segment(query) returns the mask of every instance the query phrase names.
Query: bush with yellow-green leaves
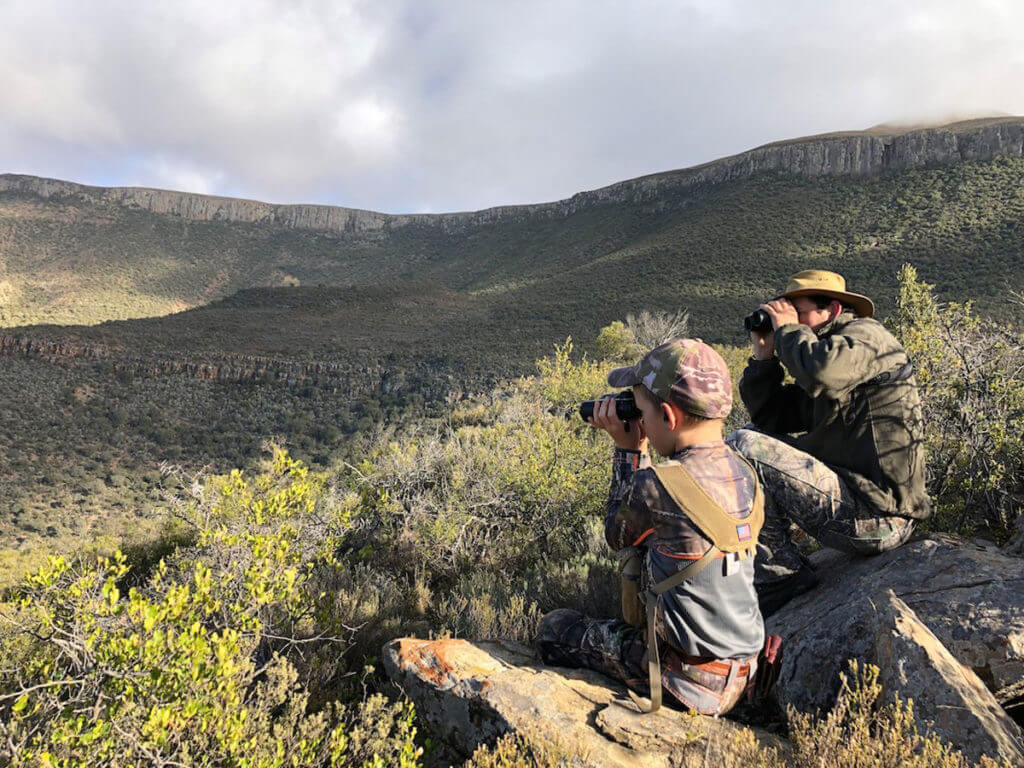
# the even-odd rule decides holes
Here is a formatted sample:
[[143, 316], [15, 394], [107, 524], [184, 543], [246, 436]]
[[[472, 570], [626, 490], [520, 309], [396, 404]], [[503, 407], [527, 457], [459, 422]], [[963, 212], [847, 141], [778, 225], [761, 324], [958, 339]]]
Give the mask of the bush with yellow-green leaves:
[[[929, 478], [928, 486], [936, 512], [930, 524], [935, 529], [970, 534], [983, 532], [1001, 541], [1007, 537], [1024, 509], [1024, 329], [977, 316], [969, 303], [940, 304], [934, 297], [931, 286], [919, 280], [915, 268], [909, 264], [900, 269], [897, 311], [890, 320], [914, 365], [922, 399]], [[1024, 307], [1019, 297], [1006, 296], [1007, 304], [1015, 301]]]
[[370, 698], [352, 707], [330, 702], [314, 710], [310, 705], [310, 687], [301, 680], [305, 657], [326, 646], [340, 657], [347, 641], [325, 614], [331, 603], [321, 584], [339, 564], [334, 555], [338, 538], [350, 524], [348, 510], [326, 503], [322, 479], [279, 451], [268, 471], [251, 479], [236, 471], [209, 484], [184, 516], [196, 528], [195, 545], [158, 564], [149, 574], [133, 574], [122, 554], [88, 566], [57, 557], [31, 576], [5, 608], [0, 650], [5, 661], [0, 680], [0, 761], [14, 765], [66, 766], [135, 765], [301, 766], [386, 765], [415, 766], [420, 762], [411, 707]]

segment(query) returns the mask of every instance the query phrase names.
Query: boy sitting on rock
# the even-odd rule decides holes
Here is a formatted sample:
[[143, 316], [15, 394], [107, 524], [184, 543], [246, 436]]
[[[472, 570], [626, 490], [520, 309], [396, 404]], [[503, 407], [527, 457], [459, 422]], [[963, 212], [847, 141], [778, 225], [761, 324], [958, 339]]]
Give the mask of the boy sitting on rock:
[[[612, 387], [631, 387], [642, 418], [628, 426], [616, 416], [614, 397], [598, 400], [590, 424], [607, 432], [615, 444], [605, 530], [608, 544], [627, 560], [636, 554], [643, 558], [644, 607], [638, 609], [624, 585], [623, 614], [634, 623], [617, 619], [595, 620], [569, 609], [554, 610], [541, 620], [537, 641], [538, 652], [544, 663], [572, 667], [588, 667], [620, 680], [632, 689], [650, 695], [652, 711], [660, 706], [662, 685], [683, 705], [707, 716], [729, 712], [753, 680], [765, 630], [753, 584], [753, 554], [763, 514], [763, 503], [755, 472], [747, 462], [723, 441], [723, 424], [733, 405], [729, 370], [719, 354], [698, 339], [676, 339], [649, 352], [634, 366], [612, 370], [607, 380]], [[652, 467], [648, 443], [672, 460]]]

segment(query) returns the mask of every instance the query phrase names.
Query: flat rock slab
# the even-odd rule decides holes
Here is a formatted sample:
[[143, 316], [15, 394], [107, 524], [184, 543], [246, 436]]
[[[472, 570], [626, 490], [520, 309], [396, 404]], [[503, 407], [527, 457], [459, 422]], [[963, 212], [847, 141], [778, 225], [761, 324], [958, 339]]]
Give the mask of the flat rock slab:
[[[530, 649], [516, 644], [406, 638], [391, 641], [383, 647], [384, 666], [390, 678], [408, 694], [432, 732], [462, 756], [469, 756], [479, 744], [490, 743], [506, 732], [518, 731], [533, 739], [542, 739], [581, 757], [584, 765], [603, 767], [647, 766], [660, 767], [678, 764], [689, 755], [703, 755], [709, 740], [721, 745], [745, 727], [726, 720], [702, 717], [665, 708], [654, 714], [640, 716], [624, 687], [593, 671], [549, 668], [538, 663]], [[766, 745], [778, 746], [778, 739], [764, 731], [755, 731], [755, 736]]]

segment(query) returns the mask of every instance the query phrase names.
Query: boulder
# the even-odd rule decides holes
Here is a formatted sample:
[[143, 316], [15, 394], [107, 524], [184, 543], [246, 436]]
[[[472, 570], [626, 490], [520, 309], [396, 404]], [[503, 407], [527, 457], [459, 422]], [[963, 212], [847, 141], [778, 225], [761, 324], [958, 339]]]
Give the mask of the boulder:
[[[932, 535], [876, 557], [861, 558], [823, 549], [810, 557], [822, 581], [816, 589], [791, 601], [767, 621], [768, 631], [778, 633], [787, 641], [787, 658], [783, 673], [791, 684], [796, 667], [806, 668], [810, 659], [825, 667], [820, 672], [825, 679], [835, 679], [845, 657], [865, 658], [873, 637], [870, 627], [858, 627], [851, 614], [854, 596], [882, 599], [889, 589], [908, 605], [957, 660], [974, 670], [1003, 706], [1024, 694], [1024, 561], [991, 545], [967, 542], [949, 535]], [[812, 704], [819, 706], [823, 700], [816, 697]]]
[[[993, 545], [966, 542], [953, 536], [933, 535], [873, 558], [858, 558], [825, 549], [811, 556], [822, 582], [816, 589], [793, 600], [768, 621], [768, 631], [782, 635], [785, 646], [784, 661], [775, 694], [781, 706], [793, 705], [799, 711], [825, 710], [834, 703], [839, 675], [848, 659], [853, 658], [882, 666], [888, 682], [906, 698], [914, 698], [919, 718], [935, 722], [939, 731], [950, 717], [943, 695], [970, 703], [958, 705], [975, 712], [977, 722], [949, 737], [953, 744], [970, 755], [978, 752], [971, 735], [987, 730], [989, 703], [976, 689], [976, 677], [998, 702], [1010, 710], [1024, 688], [1024, 574], [1021, 559], [1002, 552]], [[986, 748], [1020, 739], [1020, 731], [1011, 720], [994, 718], [1006, 735], [992, 734]], [[942, 695], [931, 696], [916, 682], [946, 679]], [[951, 658], [968, 669], [962, 671], [946, 663]]]
[[1020, 729], [1006, 713], [975, 673], [957, 661], [929, 629], [922, 624], [910, 608], [890, 591], [882, 602], [875, 605], [874, 662], [880, 669], [880, 681], [890, 698], [896, 694], [913, 700], [917, 717], [929, 721], [932, 731], [976, 762], [983, 755], [1007, 760], [1011, 765], [1024, 765], [1024, 743]]
[[[622, 686], [593, 671], [547, 668], [537, 662], [531, 649], [516, 644], [403, 638], [384, 645], [383, 662], [387, 674], [415, 703], [419, 717], [435, 737], [444, 741], [458, 756], [469, 757], [479, 744], [490, 743], [506, 732], [515, 731], [564, 749], [590, 767], [667, 766], [704, 756], [712, 746], [722, 747], [741, 734], [746, 727], [726, 720], [691, 715], [667, 707], [651, 715], [641, 715]], [[776, 738], [761, 730], [750, 729], [763, 744], [778, 745]]]

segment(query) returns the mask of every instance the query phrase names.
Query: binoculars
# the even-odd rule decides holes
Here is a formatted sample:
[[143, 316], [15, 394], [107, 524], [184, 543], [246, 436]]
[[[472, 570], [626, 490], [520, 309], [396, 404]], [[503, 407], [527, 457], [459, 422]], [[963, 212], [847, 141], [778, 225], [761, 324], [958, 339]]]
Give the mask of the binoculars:
[[747, 332], [766, 333], [773, 329], [771, 318], [765, 310], [760, 308], [744, 318], [744, 326]]
[[[601, 399], [609, 397], [615, 397], [615, 412], [617, 417], [626, 424], [627, 431], [630, 421], [638, 419], [643, 415], [637, 406], [633, 392], [629, 390], [625, 390], [618, 393], [605, 394]], [[586, 422], [594, 415], [596, 400], [582, 402], [579, 408], [580, 417]]]

